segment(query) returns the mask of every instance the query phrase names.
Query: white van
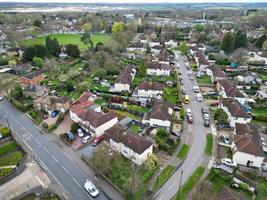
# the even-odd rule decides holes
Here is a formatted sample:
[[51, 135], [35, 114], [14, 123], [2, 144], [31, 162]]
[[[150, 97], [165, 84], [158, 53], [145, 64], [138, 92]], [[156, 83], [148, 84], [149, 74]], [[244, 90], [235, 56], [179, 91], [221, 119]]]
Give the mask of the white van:
[[203, 98], [201, 94], [199, 92], [196, 96], [197, 101], [202, 102], [203, 100]]
[[197, 86], [193, 86], [193, 91], [196, 93], [200, 92], [199, 91], [199, 87]]
[[88, 135], [89, 136], [85, 136], [82, 140], [82, 141], [84, 144], [88, 142], [88, 140], [92, 137]]

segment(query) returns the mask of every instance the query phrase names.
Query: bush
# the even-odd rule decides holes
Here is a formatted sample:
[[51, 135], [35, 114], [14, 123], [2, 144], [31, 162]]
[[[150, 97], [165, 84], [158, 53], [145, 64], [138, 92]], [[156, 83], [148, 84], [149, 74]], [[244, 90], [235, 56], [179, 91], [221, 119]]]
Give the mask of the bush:
[[226, 113], [225, 113], [223, 109], [219, 108], [221, 109], [218, 109], [215, 111], [214, 118], [216, 120], [220, 123], [228, 123], [228, 117]]
[[1, 128], [0, 131], [3, 137], [6, 138], [4, 137], [9, 137], [11, 134], [11, 130], [10, 132], [9, 128], [5, 127], [3, 128]]
[[183, 108], [181, 108], [180, 111], [180, 117], [183, 121], [185, 117], [185, 112]]
[[267, 122], [267, 116], [265, 115], [257, 115], [253, 116], [253, 120], [254, 119], [258, 121]]
[[79, 124], [77, 123], [73, 123], [71, 126], [71, 132], [73, 133], [77, 133], [78, 127], [79, 129]]
[[43, 122], [45, 123], [42, 123], [42, 127], [45, 129], [49, 129], [47, 128], [49, 127], [47, 123]]

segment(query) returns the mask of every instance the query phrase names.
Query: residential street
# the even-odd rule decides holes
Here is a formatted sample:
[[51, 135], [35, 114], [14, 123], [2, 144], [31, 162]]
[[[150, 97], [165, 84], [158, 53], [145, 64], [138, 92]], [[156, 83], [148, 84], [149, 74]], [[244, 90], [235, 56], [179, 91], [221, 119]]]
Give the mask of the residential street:
[[177, 52], [175, 54], [175, 58], [180, 67], [179, 71], [181, 72], [181, 76], [183, 77], [183, 81], [184, 85], [181, 85], [181, 89], [183, 88], [190, 97], [190, 103], [184, 107], [185, 112], [187, 108], [191, 108], [193, 117], [193, 124], [188, 124], [183, 133], [181, 141], [190, 145], [190, 151], [186, 159], [179, 169], [176, 171], [152, 198], [153, 199], [164, 200], [171, 199], [176, 193], [178, 191], [181, 174], [183, 170], [183, 177], [182, 175], [181, 185], [185, 183], [186, 181], [192, 174], [201, 164], [203, 160], [205, 154], [204, 150], [206, 141], [206, 133], [207, 131], [203, 124], [204, 123], [201, 110], [205, 103], [196, 101], [196, 93], [194, 93], [193, 88], [194, 85], [197, 85], [196, 80], [190, 80], [188, 75], [188, 71], [186, 68], [185, 63], [182, 56]]
[[[46, 136], [42, 134], [37, 125], [36, 125], [28, 118], [22, 113], [17, 110], [8, 102], [5, 100], [0, 102], [0, 122], [5, 122], [5, 116], [6, 116], [10, 124], [13, 134], [16, 134], [21, 142], [25, 143], [25, 144], [40, 160], [48, 174], [52, 178], [65, 189], [65, 194], [66, 192], [71, 199], [75, 200], [94, 199], [86, 193], [83, 187], [85, 181], [88, 177], [74, 162], [65, 155], [59, 147], [49, 141]], [[109, 199], [101, 190], [99, 186], [100, 194], [96, 199]], [[92, 182], [96, 181], [91, 180]]]

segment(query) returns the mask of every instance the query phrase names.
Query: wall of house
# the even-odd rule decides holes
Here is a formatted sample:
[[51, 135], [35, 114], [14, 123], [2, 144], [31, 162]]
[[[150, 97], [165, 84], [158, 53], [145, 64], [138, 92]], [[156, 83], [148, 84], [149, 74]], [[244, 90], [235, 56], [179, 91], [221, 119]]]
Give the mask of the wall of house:
[[138, 96], [141, 97], [145, 97], [149, 98], [148, 97], [152, 98], [156, 98], [157, 96], [157, 94], [163, 94], [163, 91], [153, 90], [149, 90], [145, 91], [147, 90], [142, 90], [138, 89]]
[[163, 76], [169, 76], [170, 74], [170, 70], [153, 69], [149, 68], [147, 69], [147, 73], [148, 75]]
[[171, 124], [172, 123], [168, 120], [162, 120], [158, 119], [150, 118], [149, 125], [153, 127], [154, 126], [158, 126], [163, 127], [170, 128]]
[[114, 90], [119, 92], [124, 91], [130, 91], [130, 85], [129, 84], [115, 83], [114, 86]]
[[255, 167], [260, 168], [263, 162], [264, 158], [265, 157], [261, 157], [249, 154], [243, 152], [237, 151], [237, 152], [233, 154], [233, 161], [237, 163], [238, 164], [246, 166], [248, 161], [253, 161], [253, 164], [249, 165]]
[[90, 129], [94, 131], [96, 136], [96, 137], [100, 136], [104, 134], [104, 131], [108, 130], [110, 128], [116, 124], [118, 123], [118, 118], [116, 117], [98, 127], [94, 127], [90, 125]]
[[77, 113], [75, 113], [70, 110], [70, 116], [71, 120], [75, 122], [76, 123], [77, 123], [82, 120], [75, 114]]

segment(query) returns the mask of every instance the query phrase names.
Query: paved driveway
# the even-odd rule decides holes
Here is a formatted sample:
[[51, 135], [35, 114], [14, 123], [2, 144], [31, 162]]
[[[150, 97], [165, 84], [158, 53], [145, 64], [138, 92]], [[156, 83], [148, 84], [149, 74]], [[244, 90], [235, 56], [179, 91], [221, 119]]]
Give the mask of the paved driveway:
[[62, 121], [58, 127], [54, 132], [55, 134], [59, 136], [61, 134], [65, 133], [71, 129], [71, 125], [73, 124], [73, 121], [71, 120], [69, 112], [65, 115], [65, 116], [63, 121]]

